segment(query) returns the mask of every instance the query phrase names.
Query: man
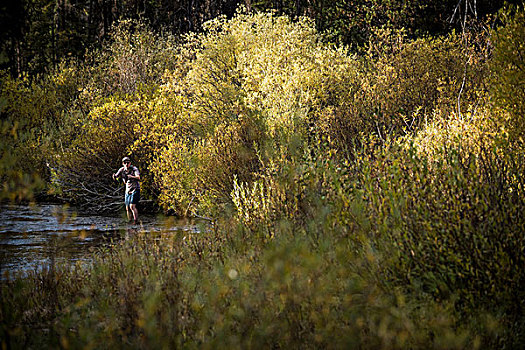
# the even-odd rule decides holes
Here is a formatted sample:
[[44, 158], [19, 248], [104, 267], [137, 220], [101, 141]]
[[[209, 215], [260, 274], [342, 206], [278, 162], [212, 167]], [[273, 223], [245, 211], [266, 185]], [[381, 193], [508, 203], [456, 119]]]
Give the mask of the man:
[[123, 167], [118, 170], [117, 173], [113, 174], [113, 179], [115, 180], [120, 177], [122, 178], [126, 186], [125, 193], [125, 203], [128, 220], [133, 221], [136, 225], [138, 222], [138, 212], [137, 205], [140, 199], [140, 174], [138, 168], [132, 165], [129, 157], [124, 157], [122, 160]]

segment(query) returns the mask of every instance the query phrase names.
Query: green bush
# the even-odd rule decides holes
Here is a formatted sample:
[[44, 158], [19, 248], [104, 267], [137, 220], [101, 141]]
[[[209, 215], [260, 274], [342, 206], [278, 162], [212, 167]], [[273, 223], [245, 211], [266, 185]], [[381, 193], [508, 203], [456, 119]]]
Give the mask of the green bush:
[[[468, 144], [473, 140], [450, 137], [431, 138], [434, 133], [427, 133], [428, 139], [416, 139], [416, 144], [394, 144], [385, 148], [365, 148], [356, 157], [354, 183], [347, 202], [364, 199], [368, 219], [371, 223], [374, 244], [385, 258], [383, 274], [405, 288], [431, 295], [437, 300], [454, 300], [456, 309], [463, 319], [469, 319], [473, 314], [486, 312], [500, 318], [500, 325], [504, 331], [499, 335], [514, 345], [523, 340], [522, 291], [523, 275], [518, 268], [523, 262], [523, 244], [522, 233], [525, 228], [521, 213], [524, 207], [522, 175], [525, 166], [502, 141], [481, 130], [485, 135], [478, 136], [478, 142]], [[442, 134], [457, 132], [453, 123], [446, 122], [440, 130]], [[464, 122], [465, 129], [470, 126]], [[509, 336], [514, 331], [515, 337]]]
[[148, 176], [147, 149], [140, 153], [141, 158], [131, 151], [133, 146], [140, 138], [140, 126], [143, 121], [143, 116], [148, 114], [148, 107], [147, 96], [142, 96], [143, 100], [128, 101], [117, 99], [111, 100], [100, 106], [92, 109], [87, 120], [78, 121], [77, 127], [79, 131], [76, 137], [69, 146], [62, 151], [57, 153], [51, 163], [52, 171], [52, 182], [64, 197], [75, 202], [80, 205], [89, 205], [91, 210], [103, 211], [120, 206], [122, 201], [119, 193], [122, 188], [122, 184], [118, 184], [112, 180], [112, 175], [122, 166], [120, 161], [124, 155], [129, 155], [134, 158], [133, 162], [141, 171], [145, 190], [144, 195], [148, 192], [151, 181]]
[[[374, 138], [364, 139], [352, 158], [342, 161], [333, 153], [318, 153], [317, 158], [304, 157], [292, 178], [274, 177], [250, 184], [236, 183], [232, 197], [238, 211], [238, 221], [248, 228], [245, 238], [256, 233], [267, 239], [256, 240], [263, 243], [270, 237], [306, 235], [319, 250], [327, 239], [344, 240], [364, 261], [360, 268], [371, 272], [370, 277], [389, 290], [395, 285], [409, 294], [412, 301], [427, 298], [453, 304], [452, 313], [460, 324], [468, 324], [479, 338], [472, 344], [518, 344], [523, 340], [522, 293], [523, 274], [519, 270], [522, 260], [524, 222], [521, 213], [524, 209], [522, 176], [524, 163], [515, 157], [515, 152], [485, 109], [479, 115], [436, 119], [413, 137], [402, 140], [386, 142]], [[283, 227], [283, 217], [295, 219], [292, 232]], [[299, 213], [286, 211], [293, 202]]]
[[507, 11], [502, 14], [503, 25], [493, 32], [493, 38], [494, 49], [490, 67], [491, 68], [492, 78], [490, 82], [490, 88], [493, 104], [502, 109], [502, 119], [512, 138], [523, 143], [523, 133], [525, 129], [524, 117], [525, 113], [525, 89], [523, 82], [525, 79], [525, 58], [523, 57], [525, 37], [525, 27], [524, 23], [525, 16], [523, 7], [518, 7], [514, 13]]
[[[484, 50], [477, 50], [470, 37], [466, 39], [453, 34], [446, 37], [426, 38], [406, 42], [402, 35], [388, 32], [378, 36], [379, 45], [386, 45], [370, 52], [380, 51], [371, 57], [370, 87], [367, 91], [370, 114], [365, 117], [372, 128], [383, 136], [415, 131], [427, 120], [431, 119], [436, 111], [443, 114], [447, 114], [453, 111], [466, 112], [478, 104], [483, 92], [483, 84], [486, 73]], [[391, 36], [398, 39], [387, 38]]]
[[146, 87], [154, 87], [161, 84], [163, 75], [168, 71], [174, 70], [178, 62], [176, 40], [173, 36], [156, 34], [146, 25], [140, 21], [130, 20], [125, 20], [120, 22], [111, 30], [109, 38], [101, 49], [94, 51], [88, 55], [87, 62], [88, 80], [82, 88], [81, 100], [85, 108], [89, 109], [94, 104], [104, 102], [104, 98], [132, 94]]
[[20, 199], [26, 200], [45, 191], [45, 182], [49, 181], [50, 174], [48, 165], [57, 149], [68, 145], [74, 132], [73, 123], [75, 115], [70, 115], [71, 111], [75, 109], [75, 103], [82, 80], [82, 74], [77, 70], [64, 64], [54, 71], [47, 75], [30, 79], [26, 76], [16, 79], [3, 74], [0, 78], [0, 115], [2, 119], [2, 125], [0, 133], [2, 140], [0, 148], [0, 181], [3, 185], [1, 198]]

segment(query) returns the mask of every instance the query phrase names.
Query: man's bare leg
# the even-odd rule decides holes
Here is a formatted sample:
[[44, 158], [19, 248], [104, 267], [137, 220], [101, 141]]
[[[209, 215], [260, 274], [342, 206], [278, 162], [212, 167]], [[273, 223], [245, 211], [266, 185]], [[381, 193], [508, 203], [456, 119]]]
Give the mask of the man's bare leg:
[[131, 209], [129, 205], [128, 207], [126, 204], [126, 210], [128, 221], [131, 221], [132, 220], [132, 216], [133, 214]]
[[130, 207], [131, 210], [133, 215], [134, 223], [138, 223], [138, 210], [136, 204], [131, 204]]

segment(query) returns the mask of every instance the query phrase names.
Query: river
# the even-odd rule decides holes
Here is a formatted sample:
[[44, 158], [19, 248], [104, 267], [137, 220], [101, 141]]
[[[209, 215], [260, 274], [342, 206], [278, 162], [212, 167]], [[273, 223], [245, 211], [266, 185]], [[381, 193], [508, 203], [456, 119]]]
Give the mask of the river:
[[39, 204], [37, 205], [0, 205], [0, 267], [1, 279], [5, 279], [8, 275], [21, 274], [40, 269], [44, 266], [48, 265], [51, 259], [73, 263], [80, 261], [89, 262], [94, 251], [98, 248], [121, 240], [130, 232], [144, 231], [153, 233], [157, 232], [163, 235], [182, 234], [189, 231], [198, 232], [200, 227], [198, 223], [186, 220], [177, 220], [171, 217], [145, 215], [141, 215], [141, 225], [127, 225], [124, 212], [121, 216], [85, 215], [70, 207], [56, 204]]

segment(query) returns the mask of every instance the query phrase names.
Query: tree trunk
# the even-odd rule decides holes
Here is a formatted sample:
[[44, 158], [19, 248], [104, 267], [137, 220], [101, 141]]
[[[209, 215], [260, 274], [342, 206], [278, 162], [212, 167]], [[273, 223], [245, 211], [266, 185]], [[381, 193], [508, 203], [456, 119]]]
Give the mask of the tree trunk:
[[15, 49], [16, 55], [15, 53], [16, 60], [16, 64], [15, 62], [16, 68], [16, 76], [19, 77], [21, 76], [22, 70], [22, 58], [20, 46], [20, 40], [16, 40], [15, 45]]
[[51, 27], [52, 52], [52, 66], [56, 68], [57, 53], [56, 55], [57, 47], [57, 30], [58, 22], [57, 17], [59, 16], [60, 8], [60, 0], [58, 0], [55, 6], [53, 13], [53, 19]]
[[109, 32], [112, 22], [112, 9], [111, 0], [102, 0], [103, 2], [103, 7], [102, 11], [103, 17], [103, 37], [107, 36]]
[[283, 5], [282, 0], [274, 0], [274, 8], [279, 12], [277, 13], [281, 13], [282, 11]]
[[93, 41], [94, 35], [93, 20], [94, 4], [94, 0], [90, 0], [89, 3], [87, 19], [87, 36], [88, 42], [90, 45]]

